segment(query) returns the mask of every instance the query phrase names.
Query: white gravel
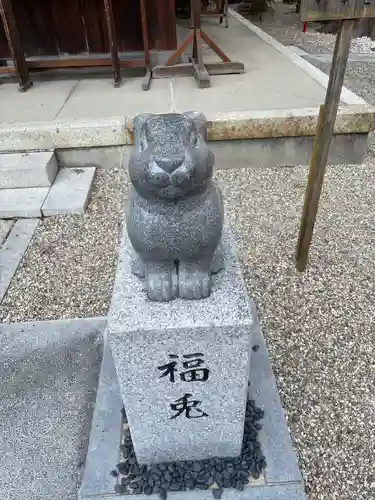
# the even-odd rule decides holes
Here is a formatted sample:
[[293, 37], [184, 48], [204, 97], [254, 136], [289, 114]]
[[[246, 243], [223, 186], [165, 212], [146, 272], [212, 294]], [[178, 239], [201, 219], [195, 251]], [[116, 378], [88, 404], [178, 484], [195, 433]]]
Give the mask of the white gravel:
[[375, 497], [375, 323], [374, 305], [375, 243], [375, 199], [373, 195], [375, 163], [371, 155], [363, 166], [339, 166], [328, 170], [307, 273], [299, 274], [295, 268], [294, 255], [308, 169], [303, 167], [259, 169], [220, 172], [218, 176], [224, 189], [227, 213], [238, 240], [238, 248], [249, 293], [255, 298], [292, 436], [304, 475], [309, 500], [369, 500]]
[[[238, 248], [249, 293], [256, 302], [289, 425], [306, 483], [309, 500], [369, 500], [375, 496], [375, 317], [374, 310], [375, 238], [375, 199], [372, 192], [375, 167], [373, 151], [369, 151], [364, 166], [340, 166], [328, 169], [308, 270], [304, 275], [295, 271], [294, 254], [307, 175], [306, 167], [227, 170], [216, 174], [224, 192], [227, 213], [238, 242]], [[123, 170], [116, 169], [109, 171], [99, 170], [91, 203], [85, 217], [59, 217], [46, 219], [40, 227], [21, 267], [12, 283], [1, 310], [6, 321], [93, 316], [106, 314], [110, 301], [117, 254], [117, 246], [127, 181]]]
[[[274, 3], [274, 13], [265, 15], [261, 22], [258, 17], [250, 18], [250, 21], [285, 45], [294, 45], [299, 47], [305, 51], [312, 54], [327, 53], [332, 53], [334, 48], [336, 35], [328, 33], [319, 33], [316, 30], [320, 23], [308, 23], [307, 28], [307, 32], [303, 34], [303, 24], [300, 18], [300, 14], [296, 14], [295, 9], [295, 5], [286, 5], [279, 2]], [[361, 37], [352, 39], [350, 52], [353, 54], [372, 54], [375, 47], [375, 42], [368, 37]]]
[[10, 322], [100, 316], [107, 314], [113, 286], [114, 270], [117, 258], [118, 239], [122, 222], [127, 186], [127, 175], [122, 168], [116, 167], [110, 170], [97, 169], [90, 203], [85, 215], [50, 217], [42, 220], [20, 266], [0, 307], [0, 321]]
[[375, 42], [370, 39], [372, 38], [366, 37], [361, 37], [359, 38], [352, 39], [350, 51], [352, 53], [372, 53], [375, 48]]

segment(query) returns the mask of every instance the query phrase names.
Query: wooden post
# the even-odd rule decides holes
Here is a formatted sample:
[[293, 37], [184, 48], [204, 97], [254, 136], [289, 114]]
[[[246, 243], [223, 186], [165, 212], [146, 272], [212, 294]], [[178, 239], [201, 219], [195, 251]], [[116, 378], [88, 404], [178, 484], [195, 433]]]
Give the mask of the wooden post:
[[24, 92], [32, 86], [25, 57], [20, 38], [17, 25], [15, 19], [11, 0], [0, 0], [0, 14], [3, 21], [4, 28], [8, 43], [11, 56], [14, 62], [15, 69], [20, 81], [19, 86], [19, 91]]
[[112, 0], [104, 0], [104, 4], [107, 24], [108, 36], [109, 41], [112, 64], [113, 71], [114, 75], [114, 86], [119, 88], [121, 80], [120, 62], [117, 47], [117, 42], [115, 26], [113, 12]]
[[352, 35], [352, 30], [355, 20], [340, 20], [333, 57], [328, 86], [324, 106], [321, 108], [318, 123], [313, 154], [310, 166], [308, 182], [306, 190], [304, 207], [302, 215], [298, 242], [296, 254], [296, 261], [297, 269], [302, 272], [306, 269], [308, 259], [308, 255], [313, 233], [328, 157], [333, 132], [339, 104], [350, 46]]
[[140, 0], [141, 21], [142, 33], [145, 66], [146, 68], [146, 73], [142, 83], [142, 90], [146, 91], [149, 90], [152, 76], [150, 54], [150, 48], [148, 32], [147, 12], [146, 5], [146, 0]]

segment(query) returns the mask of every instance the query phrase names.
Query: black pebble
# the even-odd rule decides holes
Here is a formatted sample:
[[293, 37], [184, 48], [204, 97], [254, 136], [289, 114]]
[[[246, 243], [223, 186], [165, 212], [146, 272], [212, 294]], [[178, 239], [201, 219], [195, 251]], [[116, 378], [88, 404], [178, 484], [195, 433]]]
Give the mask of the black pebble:
[[112, 470], [110, 474], [112, 475], [110, 476], [117, 477], [118, 476], [118, 472], [116, 470]]
[[125, 423], [126, 422], [127, 424], [127, 417], [126, 412], [124, 406], [121, 410], [122, 417]]
[[163, 489], [162, 488], [159, 492], [159, 496], [161, 500], [166, 500], [167, 498], [167, 492]]
[[209, 488], [207, 484], [203, 483], [199, 483], [201, 482], [195, 484], [197, 485], [195, 486], [197, 489], [206, 490]]
[[124, 475], [127, 475], [129, 472], [129, 468], [128, 464], [124, 463], [118, 463], [117, 466], [118, 472]]
[[259, 348], [259, 344], [256, 344], [252, 346], [252, 350], [255, 352], [257, 352]]
[[172, 483], [169, 488], [170, 491], [179, 491], [180, 489], [180, 484], [178, 483]]
[[221, 476], [219, 479], [217, 476], [215, 481], [219, 488], [222, 488], [224, 483], [223, 479]]
[[203, 473], [198, 474], [198, 481], [203, 482], [204, 482], [209, 478], [209, 474], [205, 472]]
[[235, 488], [240, 491], [244, 491], [244, 483], [241, 481], [237, 481], [235, 485]]
[[264, 411], [263, 409], [259, 409], [257, 410], [257, 414], [259, 418], [259, 419], [263, 419], [264, 417]]
[[220, 500], [222, 496], [223, 492], [224, 491], [220, 488], [218, 489], [213, 489], [212, 492], [213, 496], [216, 500]]
[[133, 464], [130, 469], [130, 473], [136, 475], [137, 475], [141, 474], [141, 470], [137, 464]]
[[[257, 479], [266, 466], [266, 460], [262, 453], [260, 444], [257, 440], [257, 435], [262, 426], [258, 421], [264, 417], [264, 410], [255, 406], [255, 400], [248, 400], [246, 410], [246, 417], [244, 429], [244, 436], [241, 456], [234, 458], [216, 458], [205, 460], [190, 461], [170, 463], [155, 464], [150, 467], [138, 465], [131, 439], [130, 429], [123, 429], [124, 443], [120, 446], [120, 450], [125, 460], [117, 465], [118, 472], [112, 470], [111, 475], [115, 478], [119, 473], [127, 477], [121, 479], [121, 483], [118, 487], [120, 494], [129, 492], [126, 487], [130, 482], [133, 493], [138, 494], [143, 492], [148, 495], [152, 493], [159, 494], [161, 500], [166, 500], [168, 489], [179, 491], [196, 488], [206, 490], [215, 483], [219, 487], [212, 491], [215, 498], [220, 500], [223, 488], [234, 487], [241, 491], [249, 481], [249, 475]], [[254, 346], [255, 351], [260, 346]]]
[[194, 480], [192, 479], [190, 479], [186, 481], [186, 485], [190, 490], [191, 488], [191, 490], [195, 488], [195, 484], [196, 484]]
[[126, 487], [120, 484], [116, 484], [115, 487], [115, 492], [118, 494], [122, 494], [126, 493]]

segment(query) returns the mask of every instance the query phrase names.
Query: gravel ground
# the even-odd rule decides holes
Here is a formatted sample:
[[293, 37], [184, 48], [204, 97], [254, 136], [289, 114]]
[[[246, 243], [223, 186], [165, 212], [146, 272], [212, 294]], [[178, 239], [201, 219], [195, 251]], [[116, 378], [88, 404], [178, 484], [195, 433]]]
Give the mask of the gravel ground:
[[[348, 63], [345, 76], [344, 85], [363, 99], [370, 104], [375, 105], [375, 61], [371, 63]], [[330, 68], [330, 64], [314, 62], [314, 65], [322, 71], [329, 75]]]
[[285, 45], [295, 45], [309, 53], [326, 53], [333, 52], [335, 41], [335, 35], [330, 34], [318, 33], [314, 28], [320, 25], [309, 23], [307, 33], [302, 33], [303, 24], [300, 19], [300, 14], [295, 14], [295, 5], [287, 5], [277, 2], [274, 5], [274, 12], [264, 15], [261, 22], [258, 17], [248, 18], [252, 23], [258, 26], [281, 43]]
[[90, 204], [85, 215], [50, 217], [41, 221], [33, 240], [0, 307], [0, 320], [8, 322], [86, 317], [106, 315], [112, 292], [115, 265], [117, 257], [117, 247], [127, 186], [126, 174], [122, 168], [114, 168], [110, 170], [97, 169]]
[[375, 497], [375, 317], [374, 313], [375, 233], [373, 223], [375, 216], [375, 200], [373, 194], [375, 162], [371, 155], [363, 166], [338, 166], [328, 170], [308, 271], [300, 275], [295, 269], [294, 256], [307, 173], [304, 167], [259, 169], [219, 172], [224, 191], [227, 212], [238, 241], [238, 247], [249, 292], [256, 302], [289, 425], [305, 478], [310, 500], [368, 500]]
[[[306, 481], [309, 500], [368, 500], [375, 497], [375, 397], [375, 316], [373, 311], [375, 254], [373, 221], [375, 217], [375, 200], [373, 194], [373, 181], [375, 170], [374, 152], [369, 149], [365, 164], [361, 166], [338, 166], [328, 170], [308, 271], [301, 275], [295, 271], [294, 253], [307, 173], [305, 167], [231, 170], [216, 173], [224, 192], [227, 212], [238, 241], [238, 247], [249, 292], [256, 302], [289, 425]], [[126, 188], [126, 178], [120, 170], [99, 171], [91, 204], [85, 217], [63, 217], [46, 219], [39, 229], [5, 301], [3, 311], [9, 321], [30, 319], [101, 315], [106, 313], [110, 299], [122, 206]]]

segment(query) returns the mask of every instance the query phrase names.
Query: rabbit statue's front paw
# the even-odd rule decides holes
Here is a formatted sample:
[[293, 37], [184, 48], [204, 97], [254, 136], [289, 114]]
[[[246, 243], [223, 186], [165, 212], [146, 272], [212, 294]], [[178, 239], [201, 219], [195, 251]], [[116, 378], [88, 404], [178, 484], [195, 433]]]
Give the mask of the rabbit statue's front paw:
[[212, 285], [210, 263], [199, 261], [197, 262], [180, 262], [178, 272], [178, 293], [179, 297], [187, 299], [194, 300], [205, 298], [209, 296], [211, 291], [211, 283]]
[[167, 262], [148, 262], [145, 266], [145, 274], [148, 298], [153, 301], [166, 302], [170, 301], [177, 297], [178, 293], [177, 272], [174, 262], [169, 263]]

